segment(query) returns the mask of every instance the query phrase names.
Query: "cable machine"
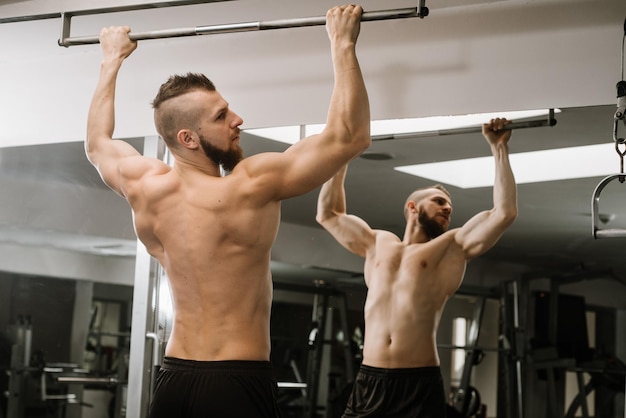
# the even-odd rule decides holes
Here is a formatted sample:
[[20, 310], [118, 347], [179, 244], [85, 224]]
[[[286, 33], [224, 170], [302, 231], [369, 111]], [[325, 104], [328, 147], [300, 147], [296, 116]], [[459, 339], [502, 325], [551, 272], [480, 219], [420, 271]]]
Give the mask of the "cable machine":
[[600, 194], [607, 184], [617, 179], [623, 184], [626, 179], [626, 173], [624, 173], [624, 157], [626, 154], [626, 138], [618, 136], [620, 121], [626, 126], [626, 81], [624, 81], [624, 41], [626, 38], [626, 19], [624, 25], [624, 35], [622, 39], [621, 64], [621, 80], [616, 84], [617, 94], [617, 109], [614, 115], [613, 134], [613, 139], [615, 143], [615, 149], [620, 159], [620, 172], [606, 177], [597, 185], [593, 193], [591, 205], [592, 221], [592, 232], [594, 239], [605, 238], [626, 237], [626, 229], [619, 229], [615, 228], [609, 229], [601, 229], [599, 226], [601, 223], [599, 207]]

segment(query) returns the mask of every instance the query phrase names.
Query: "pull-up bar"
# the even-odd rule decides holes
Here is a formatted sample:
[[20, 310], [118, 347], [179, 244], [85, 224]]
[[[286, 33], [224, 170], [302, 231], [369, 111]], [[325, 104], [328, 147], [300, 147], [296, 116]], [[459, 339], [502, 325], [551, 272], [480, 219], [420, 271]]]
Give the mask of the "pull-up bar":
[[[130, 39], [135, 41], [142, 40], [203, 35], [279, 29], [312, 26], [321, 26], [326, 24], [326, 16], [318, 16], [320, 17], [299, 18], [267, 21], [262, 21], [191, 27], [183, 28], [131, 33], [129, 35]], [[428, 15], [428, 9], [425, 5], [425, 0], [418, 0], [418, 7], [368, 12], [362, 14], [361, 21], [374, 21], [417, 17], [422, 18]], [[71, 19], [76, 13], [64, 12], [62, 16], [61, 36], [57, 44], [65, 47], [99, 43], [98, 36], [92, 36], [70, 37]], [[86, 15], [83, 11], [80, 15]]]
[[[459, 128], [450, 129], [408, 133], [394, 134], [375, 135], [370, 138], [374, 141], [426, 137], [452, 135], [472, 133], [478, 133], [482, 132], [482, 126], [473, 126], [475, 127]], [[548, 126], [551, 127], [556, 125], [557, 121], [554, 116], [554, 109], [549, 109], [547, 118], [534, 120], [515, 122], [511, 122], [503, 127], [504, 130], [513, 130], [529, 128], [544, 127]]]

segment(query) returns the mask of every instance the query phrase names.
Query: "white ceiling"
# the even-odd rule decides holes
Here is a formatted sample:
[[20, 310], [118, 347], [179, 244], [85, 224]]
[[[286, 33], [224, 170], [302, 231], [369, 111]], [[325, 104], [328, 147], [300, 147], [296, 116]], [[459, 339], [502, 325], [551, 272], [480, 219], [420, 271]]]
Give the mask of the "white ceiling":
[[[556, 126], [515, 131], [511, 143], [511, 153], [610, 142], [615, 108], [615, 84], [620, 78], [620, 56], [626, 5], [622, 0], [459, 1], [426, 1], [431, 13], [427, 18], [363, 23], [358, 48], [375, 119], [559, 107]], [[82, 143], [87, 107], [98, 73], [99, 51], [98, 46], [57, 47], [59, 18], [38, 21], [0, 24], [0, 89], [3, 93], [0, 102], [0, 185], [13, 196], [0, 204], [0, 235], [6, 240], [33, 240], [32, 230], [59, 232], [59, 240], [77, 235], [110, 240], [121, 248], [133, 238], [128, 207], [105, 188], [84, 157]], [[118, 86], [116, 135], [129, 138], [154, 134], [149, 104], [158, 86], [171, 72], [205, 71], [246, 123], [245, 128], [324, 122], [332, 80], [327, 38], [322, 28], [298, 28], [259, 33], [246, 33], [145, 41], [123, 66]], [[612, 271], [620, 280], [626, 280], [625, 239], [593, 240], [591, 233], [591, 195], [602, 177], [519, 185], [519, 219], [485, 259], [519, 264], [556, 275]], [[393, 166], [489, 155], [489, 149], [479, 133], [451, 136], [374, 142], [370, 151], [391, 154], [393, 159], [384, 161], [357, 159], [351, 166], [347, 183], [349, 210], [363, 217], [373, 226], [403, 233], [402, 203], [409, 191], [432, 182], [393, 171]], [[138, 31], [188, 26], [323, 15], [331, 1], [236, 1], [150, 11], [76, 18], [72, 28], [79, 34], [95, 34], [103, 24], [128, 24]], [[464, 190], [450, 187], [455, 208], [453, 227], [491, 205], [491, 188]], [[318, 230], [314, 220], [316, 192], [283, 203], [283, 222]], [[616, 182], [602, 192], [601, 210], [616, 215], [611, 227], [626, 227], [626, 185]], [[247, 135], [242, 142], [247, 155], [268, 150], [280, 151], [287, 146]], [[0, 18], [19, 15], [25, 8], [50, 3], [33, 0], [0, 5]], [[370, 1], [363, 1], [365, 11], [411, 7], [411, 1]], [[619, 171], [619, 159], [615, 154], [615, 164], [607, 168], [607, 175]], [[85, 2], [67, 1], [58, 3], [74, 9]], [[320, 267], [343, 270], [340, 263]], [[564, 162], [552, 162], [557, 171]], [[140, 148], [141, 140], [132, 140]]]

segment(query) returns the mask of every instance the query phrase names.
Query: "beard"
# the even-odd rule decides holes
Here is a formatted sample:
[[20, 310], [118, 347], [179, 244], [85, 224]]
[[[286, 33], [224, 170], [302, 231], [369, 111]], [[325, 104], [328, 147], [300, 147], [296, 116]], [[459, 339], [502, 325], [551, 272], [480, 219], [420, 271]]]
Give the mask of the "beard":
[[207, 157], [217, 164], [222, 166], [227, 171], [232, 171], [237, 164], [243, 159], [243, 150], [238, 146], [224, 150], [220, 149], [214, 146], [201, 135], [199, 135], [200, 143], [203, 150]]
[[420, 210], [418, 216], [418, 220], [421, 227], [424, 231], [427, 236], [431, 239], [433, 239], [443, 234], [446, 230], [444, 227], [433, 219], [428, 217], [425, 212]]

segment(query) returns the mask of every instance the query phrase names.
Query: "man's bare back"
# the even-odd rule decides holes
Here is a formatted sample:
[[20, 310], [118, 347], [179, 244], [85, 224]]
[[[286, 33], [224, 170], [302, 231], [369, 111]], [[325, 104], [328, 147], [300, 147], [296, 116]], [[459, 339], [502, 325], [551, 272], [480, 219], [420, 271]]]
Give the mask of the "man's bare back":
[[[146, 246], [148, 252], [158, 260], [166, 272], [171, 286], [176, 315], [166, 352], [167, 356], [200, 360], [221, 360], [233, 358], [247, 360], [270, 360], [269, 326], [272, 286], [268, 260], [271, 247], [278, 229], [280, 204], [275, 201], [261, 200], [262, 194], [255, 195], [255, 183], [245, 181], [245, 159], [229, 176], [216, 178], [188, 170], [175, 170], [164, 165], [158, 168], [157, 174], [143, 177], [134, 184], [132, 180], [125, 182], [130, 185], [127, 197], [133, 209], [137, 235]], [[211, 193], [199, 193], [198, 190], [207, 190]]]
[[[205, 75], [194, 73], [171, 76], [160, 88], [153, 102], [155, 127], [174, 158], [171, 167], [159, 160], [143, 157], [126, 142], [113, 139], [116, 78], [123, 62], [138, 45], [130, 39], [128, 27], [105, 28], [101, 31], [100, 42], [103, 53], [100, 76], [89, 111], [86, 144], [87, 156], [108, 186], [127, 200], [132, 208], [136, 233], [151, 255], [160, 262], [168, 276], [173, 300], [174, 322], [162, 366], [157, 375], [150, 417], [184, 416], [189, 417], [222, 416], [271, 417], [278, 416], [277, 387], [269, 366], [270, 343], [270, 310], [272, 299], [270, 252], [280, 221], [280, 201], [312, 191], [333, 176], [335, 172], [366, 149], [370, 143], [369, 101], [356, 54], [356, 43], [360, 30], [361, 6], [335, 6], [326, 14], [326, 30], [330, 41], [335, 81], [324, 130], [319, 134], [305, 138], [281, 153], [263, 153], [244, 159], [239, 143], [242, 121]], [[202, 395], [191, 398], [186, 395], [192, 391]], [[222, 169], [230, 173], [222, 177]]]

